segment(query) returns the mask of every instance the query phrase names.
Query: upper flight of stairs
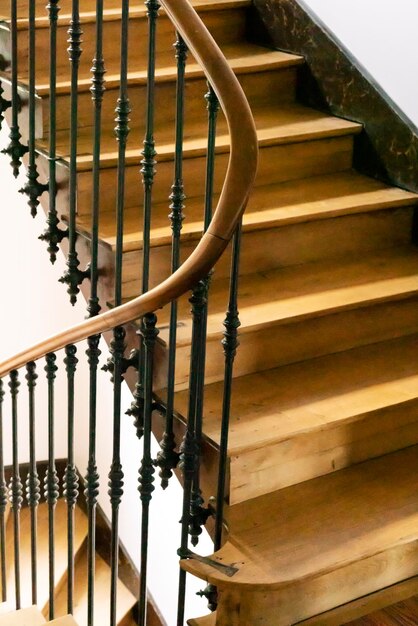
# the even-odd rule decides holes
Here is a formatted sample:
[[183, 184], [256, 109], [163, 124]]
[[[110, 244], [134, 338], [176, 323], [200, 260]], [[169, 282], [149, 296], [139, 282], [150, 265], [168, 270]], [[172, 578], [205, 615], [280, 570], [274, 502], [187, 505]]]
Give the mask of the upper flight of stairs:
[[[362, 126], [303, 106], [295, 98], [303, 58], [256, 45], [248, 40], [247, 0], [198, 0], [193, 3], [219, 42], [250, 99], [258, 130], [261, 159], [256, 185], [244, 218], [240, 290], [240, 345], [236, 360], [229, 446], [227, 542], [214, 558], [239, 568], [231, 579], [208, 566], [192, 561], [182, 563], [189, 571], [219, 586], [220, 598], [217, 614], [189, 622], [195, 626], [337, 626], [388, 603], [384, 590], [418, 574], [418, 504], [416, 484], [418, 449], [418, 252], [412, 242], [413, 218], [418, 196], [367, 177], [352, 169], [354, 141]], [[157, 284], [170, 272], [171, 238], [168, 201], [173, 174], [175, 85], [174, 32], [163, 13], [161, 17], [156, 94], [156, 147], [158, 151], [151, 236], [151, 284]], [[124, 245], [123, 295], [126, 300], [139, 294], [142, 244], [139, 168], [144, 127], [146, 15], [142, 5], [131, 6], [129, 89], [132, 107], [127, 159]], [[118, 86], [119, 2], [107, 2], [105, 27], [107, 86], [103, 107], [100, 238], [101, 298], [112, 303], [115, 252], [116, 142], [112, 134]], [[186, 201], [182, 254], [187, 257], [201, 236], [206, 140], [205, 81], [201, 69], [190, 58], [187, 69], [184, 169]], [[207, 361], [204, 414], [206, 496], [212, 495], [220, 433], [224, 359], [220, 345], [228, 293], [229, 254], [224, 255], [216, 268], [209, 297]], [[91, 234], [92, 112], [89, 89], [95, 7], [90, 0], [83, 5], [84, 42], [80, 77], [77, 200], [80, 255], [87, 261]], [[59, 211], [66, 219], [68, 195], [69, 68], [63, 43], [59, 59]], [[191, 329], [187, 297], [179, 305], [176, 412], [180, 432], [186, 419]], [[47, 178], [48, 122], [48, 69], [38, 54], [38, 167]], [[220, 191], [228, 159], [229, 141], [225, 122], [220, 112], [217, 143], [216, 192]], [[164, 397], [168, 310], [159, 313], [160, 395]], [[20, 68], [22, 108], [21, 127], [25, 129], [27, 93], [27, 58], [22, 51]], [[48, 25], [39, 2], [37, 32], [39, 50], [45, 45]], [[60, 40], [65, 43], [70, 1], [62, 1]], [[9, 59], [7, 21], [0, 32], [0, 52]], [[20, 36], [24, 50], [28, 22], [20, 20]], [[343, 609], [368, 596], [354, 614]], [[1, 0], [0, 13], [8, 16], [8, 6]], [[5, 87], [9, 70], [4, 67]]]
[[[67, 610], [67, 504], [61, 499], [57, 504], [55, 516], [56, 521], [55, 536], [55, 618], [61, 618], [63, 622], [57, 621], [57, 626], [69, 626], [76, 622], [65, 621]], [[75, 577], [74, 606], [74, 617], [78, 626], [87, 626], [87, 518], [82, 509], [76, 506], [74, 527]], [[44, 623], [49, 611], [49, 560], [48, 537], [48, 509], [46, 503], [41, 503], [38, 510], [38, 538], [37, 563], [38, 590], [37, 605], [45, 620], [36, 622], [16, 622], [16, 626], [34, 626], [40, 623]], [[21, 605], [28, 608], [32, 604], [30, 567], [31, 557], [30, 511], [28, 507], [21, 510], [21, 540], [20, 544], [22, 573], [21, 580]], [[95, 620], [97, 624], [106, 624], [109, 618], [110, 576], [110, 567], [100, 555], [96, 554]], [[14, 607], [14, 581], [13, 522], [12, 515], [9, 514], [7, 529], [7, 581], [8, 601], [0, 605], [0, 626], [10, 626], [7, 621]], [[135, 626], [132, 610], [136, 602], [135, 597], [121, 581], [118, 583], [117, 626]], [[29, 608], [27, 615], [32, 616]]]
[[0, 626], [41, 626], [46, 623], [51, 624], [54, 626], [79, 626], [71, 615], [64, 616], [51, 621], [47, 622], [43, 616], [36, 607], [31, 607], [29, 608], [20, 610], [15, 612], [0, 616]]

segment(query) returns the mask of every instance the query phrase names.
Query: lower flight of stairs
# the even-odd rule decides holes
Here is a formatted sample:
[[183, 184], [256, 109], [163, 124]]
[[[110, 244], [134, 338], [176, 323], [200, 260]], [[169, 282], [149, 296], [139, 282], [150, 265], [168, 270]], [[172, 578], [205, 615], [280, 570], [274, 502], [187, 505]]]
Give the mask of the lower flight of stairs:
[[[255, 188], [244, 218], [239, 296], [240, 342], [236, 360], [228, 455], [226, 543], [213, 558], [238, 569], [230, 579], [209, 565], [185, 560], [181, 566], [219, 588], [219, 604], [216, 614], [189, 622], [195, 626], [338, 626], [393, 602], [385, 590], [397, 588], [412, 596], [404, 582], [418, 575], [418, 445], [418, 254], [412, 236], [418, 196], [353, 171], [353, 150], [362, 126], [304, 106], [296, 100], [303, 58], [249, 43], [248, 0], [198, 0], [194, 4], [219, 42], [249, 97], [258, 129], [260, 165]], [[157, 159], [151, 239], [151, 284], [159, 283], [170, 271], [171, 227], [167, 217], [174, 158], [173, 120], [176, 68], [171, 50], [175, 35], [164, 18], [156, 81], [156, 139]], [[145, 97], [145, 56], [137, 47], [145, 31], [146, 15], [142, 5], [133, 5], [131, 23], [129, 89], [134, 103], [127, 157], [123, 257], [123, 296], [126, 300], [139, 294], [143, 240], [139, 174], [144, 123], [141, 105]], [[116, 143], [112, 133], [118, 82], [118, 47], [114, 34], [120, 26], [120, 9], [112, 2], [104, 26], [109, 59], [103, 118], [101, 167], [100, 262], [100, 293], [103, 303], [113, 298], [115, 253]], [[224, 357], [220, 344], [228, 296], [229, 254], [216, 267], [209, 296], [207, 359], [204, 413], [203, 491], [206, 497], [213, 495], [219, 449]], [[186, 71], [187, 88], [184, 163], [186, 203], [181, 256], [186, 257], [201, 238], [204, 200], [207, 119], [203, 98], [205, 84], [202, 71], [190, 58]], [[92, 115], [89, 91], [90, 59], [84, 55], [80, 70], [80, 107], [77, 170], [78, 250], [83, 263], [89, 260], [91, 236]], [[68, 212], [69, 143], [68, 139], [69, 67], [59, 58], [58, 206], [64, 220]], [[176, 396], [177, 426], [180, 436], [186, 422], [191, 328], [188, 297], [179, 302]], [[49, 91], [47, 68], [38, 54], [39, 170], [47, 177]], [[219, 194], [229, 155], [229, 140], [224, 117], [219, 115], [215, 188]], [[165, 397], [168, 311], [159, 312], [159, 394]], [[87, 0], [81, 13], [86, 34], [94, 27], [94, 6]], [[26, 56], [21, 54], [22, 131], [25, 117]], [[45, 16], [36, 18], [40, 47], [48, 24]], [[67, 0], [62, 5], [62, 25], [70, 15]], [[7, 19], [0, 43], [7, 50]], [[19, 30], [24, 38], [27, 24], [22, 17]], [[0, 12], [8, 16], [6, 2], [0, 2]], [[60, 27], [59, 38], [65, 42], [66, 30]], [[7, 93], [7, 67], [3, 76]]]
[[[75, 523], [74, 542], [75, 560], [74, 621], [67, 617], [67, 527], [67, 510], [65, 500], [59, 499], [55, 515], [55, 606], [54, 617], [62, 620], [52, 621], [59, 626], [65, 626], [77, 623], [77, 626], [87, 626], [87, 517], [78, 505], [75, 510]], [[37, 611], [33, 610], [33, 614], [44, 621], [30, 621], [32, 613], [30, 608], [23, 614], [29, 621], [25, 622], [16, 621], [16, 626], [32, 626], [45, 622], [49, 613], [49, 557], [48, 534], [48, 509], [46, 503], [41, 503], [38, 508], [37, 561]], [[31, 569], [31, 552], [30, 509], [23, 508], [20, 515], [21, 519], [20, 547], [21, 561], [21, 607], [30, 607], [32, 602]], [[95, 624], [109, 624], [110, 602], [110, 567], [100, 555], [96, 553], [95, 578]], [[15, 622], [8, 623], [14, 607], [13, 526], [12, 514], [9, 514], [7, 525], [7, 583], [8, 601], [0, 605], [0, 626], [15, 626]], [[136, 603], [135, 597], [119, 579], [118, 589], [117, 624], [121, 626], [136, 626], [132, 610]], [[17, 612], [13, 618], [18, 620]]]
[[71, 615], [64, 616], [51, 621], [47, 622], [40, 611], [35, 607], [28, 607], [30, 608], [23, 609], [0, 616], [0, 626], [40, 626], [47, 623], [56, 626], [79, 626]]

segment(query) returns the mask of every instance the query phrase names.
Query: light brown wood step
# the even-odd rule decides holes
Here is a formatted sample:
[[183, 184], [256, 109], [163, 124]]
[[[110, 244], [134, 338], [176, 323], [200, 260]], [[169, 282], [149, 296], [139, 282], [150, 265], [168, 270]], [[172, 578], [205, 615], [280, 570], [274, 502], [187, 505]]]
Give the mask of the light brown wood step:
[[216, 622], [216, 614], [214, 613], [210, 613], [212, 614], [199, 618], [191, 619], [187, 621], [188, 626], [215, 626]]
[[53, 626], [79, 626], [72, 615], [67, 615], [48, 622], [50, 624]]
[[[298, 106], [278, 110], [276, 114], [268, 109], [257, 114], [258, 132], [261, 147], [257, 183], [261, 186], [328, 173], [345, 171], [351, 168], [352, 162], [353, 136], [362, 129], [359, 125]], [[189, 197], [201, 196], [204, 192], [204, 175], [206, 164], [206, 139], [186, 136], [183, 168], [184, 172], [185, 193]], [[171, 189], [173, 174], [173, 144], [156, 137], [158, 157], [157, 172], [153, 187], [153, 200], [157, 203], [166, 201]], [[110, 145], [104, 138], [101, 165], [102, 210], [113, 210], [116, 202], [116, 164], [117, 156], [113, 149], [114, 141], [112, 137]], [[82, 214], [90, 210], [92, 198], [91, 169], [91, 145], [79, 144], [78, 173], [78, 206]], [[125, 207], [136, 206], [142, 194], [139, 170], [140, 146], [127, 150]], [[229, 138], [227, 134], [218, 133], [215, 175], [215, 191], [219, 191], [223, 182], [229, 158]], [[68, 162], [63, 154], [63, 160], [57, 164], [57, 174], [60, 184], [57, 201], [63, 210], [67, 205]], [[38, 167], [46, 178], [48, 163], [42, 155], [38, 160]]]
[[[234, 380], [228, 453], [229, 461], [229, 500], [233, 504], [337, 470], [418, 442], [418, 334], [363, 347], [241, 377]], [[217, 450], [220, 439], [220, 416], [222, 412], [223, 382], [205, 386], [204, 403], [204, 435]], [[187, 392], [179, 392], [176, 396], [175, 408], [182, 415], [187, 415]]]
[[[304, 60], [300, 57], [278, 51], [269, 50], [252, 44], [241, 43], [222, 47], [225, 55], [240, 80], [251, 106], [276, 106], [294, 101], [297, 75], [296, 69]], [[174, 59], [170, 59], [168, 65], [157, 70], [155, 96], [155, 127], [157, 137], [160, 133], [167, 134], [164, 129], [170, 119], [172, 136], [174, 141], [175, 98], [177, 70], [173, 63]], [[186, 87], [185, 110], [186, 130], [191, 127], [190, 122], [198, 120], [205, 128], [207, 115], [206, 103], [204, 96], [207, 91], [206, 79], [200, 66], [192, 61], [186, 64]], [[147, 82], [146, 69], [129, 72], [128, 78], [130, 103], [131, 109], [129, 142], [140, 145], [143, 141], [146, 105], [146, 86]], [[106, 88], [102, 105], [102, 132], [112, 137], [115, 124], [115, 110], [119, 93], [119, 74], [113, 75], [106, 74]], [[78, 112], [78, 127], [85, 129], [86, 141], [91, 141], [93, 122], [90, 78], [79, 81]], [[58, 83], [57, 116], [57, 126], [60, 130], [61, 145], [67, 145], [70, 114], [70, 82]], [[49, 129], [49, 85], [38, 84], [37, 91], [39, 98], [39, 117], [43, 119], [37, 130], [38, 137], [47, 136]], [[20, 95], [23, 102], [27, 101], [28, 95], [22, 90]], [[23, 110], [21, 117], [23, 122], [25, 117]], [[157, 106], [163, 102], [165, 106]]]
[[[49, 594], [49, 560], [48, 537], [48, 509], [46, 503], [40, 503], [38, 511], [38, 605], [41, 610], [47, 609]], [[30, 550], [31, 546], [30, 541], [31, 536], [30, 529], [30, 511], [27, 507], [21, 510], [21, 540], [20, 544], [21, 556], [21, 588], [22, 606], [31, 606]], [[67, 510], [65, 500], [59, 500], [56, 509], [55, 574], [56, 588], [60, 585], [65, 577], [67, 568]], [[10, 515], [7, 531], [8, 577], [8, 604], [13, 605], [14, 599], [13, 537], [13, 519]], [[84, 542], [87, 532], [87, 519], [83, 512], [77, 506], [75, 513], [74, 547], [76, 554]], [[26, 563], [27, 567], [22, 566]]]
[[[95, 623], [100, 624], [105, 624], [109, 623], [110, 615], [110, 582], [111, 572], [110, 568], [100, 556], [96, 553], [95, 588]], [[74, 617], [77, 622], [78, 626], [83, 626], [87, 625], [87, 603], [88, 599], [87, 594], [87, 545], [83, 549], [79, 554], [76, 562], [75, 569]], [[118, 599], [117, 604], [117, 624], [121, 623], [124, 618], [130, 611], [136, 602], [135, 597], [119, 579], [118, 583], [117, 592]], [[56, 598], [56, 616], [65, 615], [67, 611], [67, 597], [66, 590], [64, 587]]]
[[209, 565], [190, 560], [182, 562], [184, 569], [216, 585], [221, 592], [216, 625], [226, 626], [225, 615], [227, 607], [235, 607], [229, 618], [235, 626], [283, 626], [297, 622], [406, 579], [415, 575], [418, 549], [418, 503], [416, 495], [416, 473], [418, 469], [418, 448], [414, 446], [308, 482], [234, 506], [229, 509], [230, 535], [224, 547], [212, 557], [215, 561], [233, 565], [239, 570], [231, 578]]
[[[239, 41], [245, 37], [247, 1], [196, 2], [195, 6], [206, 25], [218, 42], [225, 44]], [[146, 66], [148, 43], [147, 33], [148, 27], [146, 9], [145, 5], [135, 4], [130, 11], [129, 34], [129, 64], [131, 69], [139, 69]], [[104, 16], [103, 50], [106, 68], [110, 74], [120, 71], [121, 4], [119, 7], [106, 9]], [[80, 78], [88, 78], [95, 53], [95, 9], [84, 11], [82, 6], [80, 16], [83, 33], [82, 53], [80, 59]], [[37, 17], [36, 30], [36, 67], [37, 83], [44, 84], [48, 81], [49, 72], [45, 51], [49, 51], [49, 21], [47, 16]], [[61, 11], [59, 15], [57, 37], [57, 78], [60, 83], [70, 79], [70, 66], [67, 49], [68, 30], [71, 19], [71, 13]], [[173, 59], [175, 54], [172, 45], [175, 40], [175, 30], [167, 16], [162, 11], [157, 27], [157, 63], [165, 65], [168, 58]], [[20, 80], [27, 82], [28, 74], [28, 21], [27, 16], [18, 21], [18, 70]], [[10, 62], [10, 34], [8, 22], [4, 22], [0, 30], [0, 50], [6, 62]]]
[[6, 614], [0, 616], [0, 626], [39, 626], [46, 623], [46, 621], [41, 613], [37, 607], [32, 606], [18, 611], [9, 612]]
[[[236, 360], [235, 371], [238, 376], [321, 355], [418, 331], [418, 317], [416, 309], [418, 292], [417, 266], [418, 262], [418, 250], [411, 248], [391, 249], [363, 256], [361, 259], [334, 259], [321, 262], [281, 268], [268, 272], [242, 276], [239, 288], [240, 316], [241, 325], [239, 333], [240, 345]], [[223, 355], [220, 344], [228, 298], [228, 279], [214, 280], [209, 296], [206, 381], [213, 382], [223, 379]], [[179, 389], [187, 385], [192, 323], [188, 298], [182, 298], [179, 302], [177, 341], [178, 362], [176, 380]], [[168, 342], [169, 310], [164, 309], [159, 313], [160, 341]], [[399, 319], [393, 315], [398, 310]], [[391, 310], [391, 318], [386, 317]]]

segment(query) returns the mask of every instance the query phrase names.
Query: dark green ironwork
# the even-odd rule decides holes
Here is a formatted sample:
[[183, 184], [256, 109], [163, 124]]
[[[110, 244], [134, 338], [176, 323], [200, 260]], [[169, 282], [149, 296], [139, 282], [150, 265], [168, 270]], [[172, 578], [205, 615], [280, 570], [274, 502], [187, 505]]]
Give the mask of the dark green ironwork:
[[36, 441], [35, 418], [35, 395], [36, 381], [38, 377], [36, 370], [36, 366], [34, 362], [29, 362], [26, 366], [26, 376], [29, 400], [29, 470], [26, 482], [26, 495], [31, 517], [31, 571], [32, 593], [32, 604], [37, 605], [37, 511], [41, 496], [40, 482], [37, 470], [36, 459]]
[[72, 615], [74, 606], [74, 513], [79, 493], [79, 483], [78, 476], [75, 464], [74, 451], [74, 405], [75, 395], [74, 380], [78, 359], [76, 356], [77, 348], [73, 345], [68, 345], [65, 349], [66, 356], [64, 360], [67, 374], [67, 416], [67, 442], [68, 448], [67, 463], [64, 480], [64, 495], [67, 505], [67, 612]]
[[208, 91], [205, 96], [207, 102], [208, 118], [208, 134], [207, 155], [206, 170], [205, 193], [204, 232], [206, 231], [209, 225], [212, 216], [213, 208], [214, 182], [215, 158], [215, 145], [216, 137], [217, 119], [219, 108], [219, 101], [212, 87], [208, 83]]
[[55, 443], [54, 439], [55, 419], [55, 404], [54, 383], [58, 368], [56, 364], [56, 354], [50, 353], [45, 356], [46, 363], [45, 368], [48, 390], [48, 465], [44, 483], [44, 492], [48, 507], [48, 538], [49, 560], [49, 620], [53, 620], [55, 611], [55, 510], [59, 495], [59, 481], [56, 469], [55, 458]]
[[147, 590], [147, 574], [149, 531], [149, 508], [154, 488], [153, 484], [155, 471], [151, 453], [152, 418], [153, 402], [153, 366], [155, 342], [158, 334], [156, 323], [157, 319], [155, 313], [144, 315], [141, 331], [144, 350], [144, 370], [143, 383], [144, 391], [143, 456], [139, 474], [139, 489], [142, 505], [141, 534], [141, 550], [140, 583], [138, 613], [138, 626], [146, 626]]
[[110, 626], [116, 626], [117, 593], [118, 573], [119, 547], [119, 535], [118, 531], [119, 521], [119, 508], [123, 494], [123, 480], [124, 476], [121, 463], [120, 456], [121, 412], [121, 388], [122, 380], [121, 363], [125, 348], [125, 331], [123, 327], [116, 327], [113, 332], [113, 338], [110, 349], [114, 360], [113, 381], [113, 447], [111, 468], [109, 474], [109, 489], [108, 493], [110, 498], [112, 514], [111, 517], [111, 577], [110, 600]]
[[10, 378], [9, 385], [11, 393], [12, 411], [12, 476], [9, 485], [9, 498], [11, 503], [13, 514], [14, 542], [14, 559], [15, 581], [15, 602], [17, 610], [21, 608], [21, 591], [20, 546], [20, 513], [23, 501], [23, 487], [20, 476], [18, 454], [19, 447], [18, 440], [18, 419], [17, 398], [20, 384], [17, 371], [13, 370], [10, 374]]
[[79, 5], [79, 0], [72, 0], [72, 15], [68, 35], [68, 53], [71, 66], [70, 120], [70, 152], [69, 175], [69, 208], [68, 231], [69, 247], [67, 259], [67, 269], [64, 274], [59, 280], [68, 287], [67, 291], [72, 305], [76, 302], [80, 284], [91, 275], [89, 270], [80, 270], [78, 255], [76, 249], [76, 241], [77, 181], [77, 149], [78, 127], [78, 78], [80, 57], [82, 53], [81, 43], [82, 31], [80, 22]]
[[[180, 237], [184, 216], [183, 212], [185, 199], [183, 177], [183, 153], [185, 82], [185, 72], [188, 48], [178, 32], [175, 45], [177, 64], [176, 109], [176, 128], [174, 174], [174, 180], [170, 197], [171, 202], [170, 206], [171, 212], [169, 216], [172, 230], [171, 270], [173, 274], [180, 266]], [[157, 464], [160, 468], [161, 485], [164, 489], [168, 486], [168, 482], [179, 462], [179, 454], [176, 450], [176, 442], [173, 427], [175, 377], [178, 308], [176, 299], [171, 303], [170, 316], [170, 331], [169, 338], [166, 413], [165, 430], [160, 444], [161, 449], [157, 456]]]
[[87, 564], [88, 570], [88, 583], [87, 587], [88, 597], [88, 613], [87, 620], [88, 626], [93, 626], [94, 614], [94, 601], [95, 561], [96, 539], [96, 514], [97, 500], [99, 493], [99, 475], [97, 470], [96, 457], [96, 433], [97, 411], [97, 369], [101, 352], [99, 348], [100, 339], [100, 335], [95, 335], [88, 338], [88, 348], [86, 352], [88, 358], [89, 370], [89, 454], [87, 472], [85, 479], [85, 495], [87, 504], [88, 524], [88, 535], [87, 540], [88, 560]]
[[209, 583], [205, 588], [197, 593], [197, 595], [203, 598], [206, 598], [207, 602], [208, 609], [213, 612], [217, 609], [218, 603], [218, 595], [217, 588], [213, 584]]
[[38, 179], [39, 175], [37, 168], [36, 161], [35, 141], [36, 121], [35, 81], [36, 41], [35, 13], [36, 11], [35, 2], [29, 2], [29, 49], [28, 53], [29, 67], [29, 137], [28, 141], [29, 161], [27, 172], [27, 184], [19, 191], [29, 197], [28, 204], [31, 210], [32, 217], [36, 216], [39, 203], [39, 198], [44, 192], [48, 190], [48, 185], [40, 183]]
[[0, 83], [0, 130], [2, 129], [2, 125], [4, 120], [4, 114], [11, 106], [11, 101], [6, 99], [3, 97], [4, 91], [1, 80]]
[[[138, 369], [139, 350], [135, 348], [131, 350], [131, 351], [128, 357], [123, 356], [120, 362], [120, 371], [122, 375], [131, 367]], [[106, 364], [102, 366], [102, 370], [111, 373], [111, 380], [113, 383], [114, 364], [114, 360], [111, 355], [107, 360]]]
[[224, 323], [225, 330], [222, 342], [225, 358], [223, 399], [221, 425], [219, 469], [217, 487], [214, 544], [215, 551], [219, 550], [222, 544], [225, 492], [225, 485], [227, 469], [227, 460], [228, 440], [231, 405], [233, 367], [238, 345], [238, 329], [240, 325], [238, 306], [237, 302], [238, 294], [239, 267], [241, 240], [241, 223], [234, 236], [232, 253], [229, 304]]
[[20, 100], [18, 94], [18, 52], [17, 48], [18, 42], [17, 19], [17, 0], [11, 0], [11, 17], [10, 21], [11, 35], [11, 101], [12, 115], [9, 138], [10, 142], [7, 148], [3, 149], [1, 153], [9, 155], [14, 177], [17, 177], [22, 163], [21, 159], [28, 152], [28, 146], [23, 145], [20, 141], [21, 137], [18, 121], [18, 115], [20, 108]]
[[120, 87], [116, 110], [116, 123], [115, 132], [118, 143], [117, 197], [116, 208], [117, 221], [116, 234], [115, 277], [115, 306], [120, 306], [122, 299], [122, 276], [123, 254], [123, 218], [125, 199], [125, 157], [127, 141], [130, 130], [129, 127], [129, 115], [131, 110], [128, 95], [128, 81], [127, 77], [128, 67], [128, 44], [129, 22], [129, 0], [122, 0], [121, 29], [121, 38]]
[[88, 305], [88, 312], [90, 317], [97, 315], [100, 311], [100, 307], [97, 289], [98, 273], [98, 247], [99, 225], [100, 190], [100, 162], [101, 140], [102, 103], [105, 90], [105, 85], [104, 76], [106, 72], [103, 55], [103, 0], [96, 0], [96, 49], [91, 70], [92, 74], [92, 81], [91, 91], [94, 108], [94, 133], [93, 156], [93, 169], [92, 173], [93, 181], [92, 214], [91, 249], [90, 274], [91, 289]]
[[3, 602], [7, 601], [7, 568], [6, 545], [6, 509], [8, 501], [8, 491], [5, 477], [4, 466], [4, 455], [3, 432], [3, 403], [5, 394], [3, 380], [0, 379], [0, 559], [1, 581], [1, 587], [2, 591], [1, 596]]
[[59, 244], [64, 238], [68, 237], [68, 229], [64, 230], [58, 228], [59, 220], [56, 208], [57, 183], [56, 178], [56, 163], [57, 159], [56, 152], [56, 79], [57, 34], [57, 26], [58, 16], [60, 9], [59, 4], [59, 0], [49, 0], [47, 7], [50, 25], [49, 34], [49, 126], [49, 178], [48, 182], [49, 200], [49, 206], [47, 218], [47, 227], [43, 234], [38, 238], [48, 243], [48, 251], [51, 263], [55, 263]]

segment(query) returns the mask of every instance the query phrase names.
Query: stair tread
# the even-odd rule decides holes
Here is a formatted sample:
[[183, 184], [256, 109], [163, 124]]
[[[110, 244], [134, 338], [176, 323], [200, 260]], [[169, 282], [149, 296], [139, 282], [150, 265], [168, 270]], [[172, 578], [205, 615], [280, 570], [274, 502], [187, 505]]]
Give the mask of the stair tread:
[[[48, 508], [46, 503], [40, 503], [38, 510], [38, 606], [42, 609], [47, 606], [49, 593], [48, 546]], [[58, 500], [55, 516], [56, 531], [55, 535], [61, 539], [55, 543], [55, 579], [57, 586], [65, 575], [67, 568], [67, 546], [66, 542], [67, 516], [67, 508], [64, 500]], [[30, 564], [30, 536], [30, 511], [27, 507], [21, 510], [21, 541], [20, 546], [22, 563]], [[87, 534], [87, 518], [80, 508], [76, 506], [75, 515], [74, 548], [76, 553], [80, 548]], [[21, 588], [22, 604], [31, 605], [31, 576], [22, 572], [21, 581]], [[12, 563], [13, 548], [12, 515], [9, 520], [9, 530], [7, 538], [7, 547], [9, 555], [9, 563]], [[13, 603], [14, 575], [13, 569], [11, 567], [8, 573], [8, 590], [11, 605]]]
[[[295, 104], [291, 106], [284, 106], [279, 109], [263, 108], [253, 111], [256, 123], [260, 147], [350, 135], [361, 131], [361, 125], [314, 110], [300, 105]], [[189, 158], [206, 155], [208, 137], [202, 136], [202, 126], [198, 122], [192, 124], [185, 131], [184, 152], [184, 158]], [[84, 132], [79, 135], [77, 166], [78, 171], [88, 171], [92, 168], [91, 138], [88, 132]], [[101, 167], [115, 167], [118, 161], [118, 157], [115, 136], [103, 135], [102, 140]], [[159, 134], [155, 132], [155, 137], [157, 153], [157, 161], [172, 160], [174, 155], [174, 144], [168, 140], [165, 129]], [[220, 153], [229, 151], [229, 135], [224, 124], [220, 119], [216, 142], [216, 151]], [[142, 158], [140, 145], [133, 148], [128, 148], [126, 152], [126, 165], [139, 165]], [[57, 150], [61, 158], [65, 160], [68, 156], [67, 149], [67, 133], [65, 133], [65, 142], [57, 136]], [[39, 142], [38, 147], [45, 150], [47, 145], [43, 142]], [[173, 133], [171, 128], [168, 133]]]
[[46, 623], [46, 621], [37, 607], [32, 606], [17, 611], [9, 612], [6, 614], [0, 616], [0, 626], [39, 626]]
[[212, 613], [211, 614], [198, 618], [194, 618], [187, 621], [188, 626], [215, 626], [216, 622], [216, 613]]
[[[391, 187], [353, 171], [349, 171], [261, 187], [256, 187], [253, 191], [243, 218], [243, 231], [260, 230], [299, 222], [379, 209], [414, 205], [418, 203], [418, 195], [395, 187]], [[202, 218], [204, 203], [204, 197], [186, 198], [184, 211], [186, 218], [182, 225], [182, 242], [200, 239], [203, 227]], [[142, 249], [142, 231], [139, 227], [142, 223], [142, 207], [131, 207], [126, 209], [124, 216], [124, 239], [123, 248], [125, 252]], [[168, 215], [168, 201], [163, 204], [154, 205], [151, 235], [151, 246], [157, 246], [171, 244], [172, 231]], [[116, 220], [115, 211], [100, 213], [99, 236], [101, 242], [116, 250]], [[77, 223], [79, 231], [88, 236], [91, 231], [91, 220], [89, 216], [80, 216]]]
[[[418, 446], [412, 447], [264, 496], [230, 507], [229, 512], [230, 535], [226, 544], [213, 558], [225, 564], [234, 563], [239, 570], [231, 579], [211, 566], [194, 561], [183, 561], [183, 567], [192, 573], [222, 588], [239, 585], [251, 585], [253, 589], [278, 588], [296, 583], [300, 585], [329, 573], [387, 552], [395, 548], [404, 549], [418, 541], [418, 502], [416, 496], [416, 473], [418, 469]], [[402, 579], [402, 568], [399, 562], [391, 571], [394, 578]], [[371, 571], [366, 568], [362, 575], [370, 577]]]
[[[261, 273], [256, 273], [242, 276], [239, 283], [240, 334], [276, 324], [287, 323], [340, 311], [408, 297], [418, 292], [418, 251], [413, 246], [383, 250], [365, 255], [358, 259], [352, 257], [322, 261], [284, 267]], [[209, 296], [208, 337], [215, 340], [222, 337], [223, 324], [229, 291], [229, 280], [225, 278], [214, 280]], [[190, 344], [192, 320], [189, 313], [190, 305], [186, 297], [179, 300], [179, 326], [177, 330], [177, 346]], [[165, 342], [168, 338], [169, 311], [167, 307], [159, 313], [160, 337]]]
[[[289, 439], [295, 436], [325, 429], [341, 423], [349, 423], [368, 413], [418, 400], [418, 335], [413, 335], [317, 358], [234, 379], [228, 452], [231, 457]], [[222, 381], [205, 386], [204, 423], [204, 435], [218, 447], [220, 440], [220, 420], [223, 386]], [[187, 393], [182, 391], [176, 394], [175, 409], [185, 416], [187, 409]]]
[[[100, 624], [105, 624], [109, 622], [110, 608], [110, 589], [111, 569], [103, 559], [96, 553], [95, 586], [95, 623]], [[75, 567], [74, 616], [79, 626], [86, 624], [88, 599], [87, 591], [88, 587], [87, 558], [87, 546], [85, 546], [76, 562]], [[136, 603], [136, 598], [118, 578], [117, 591], [117, 624], [122, 620]], [[56, 614], [65, 614], [67, 611], [67, 597], [66, 590], [64, 588], [56, 597]]]
[[72, 615], [67, 615], [62, 617], [61, 617], [51, 621], [52, 622], [47, 622], [53, 626], [78, 626], [77, 622], [76, 621]]
[[[252, 6], [250, 0], [192, 0], [191, 4], [200, 11]], [[114, 0], [110, 2], [106, 0], [106, 5], [103, 12], [104, 21], [111, 20], [119, 20], [121, 17], [121, 11], [120, 0]], [[96, 12], [95, 1], [83, 3], [80, 9], [80, 19], [81, 23], [86, 23], [90, 22], [95, 23], [96, 19]], [[147, 11], [144, 4], [134, 3], [130, 6], [130, 19], [139, 16], [147, 18]], [[37, 15], [36, 22], [36, 28], [49, 28], [49, 20], [46, 9], [44, 15]], [[71, 5], [69, 4], [60, 11], [60, 21], [64, 22], [71, 18]], [[18, 29], [23, 30], [27, 29], [29, 25], [29, 20], [25, 15], [21, 15], [18, 19]], [[7, 22], [9, 21], [7, 15], [3, 19]], [[163, 7], [160, 12], [160, 15], [164, 13]]]
[[[301, 56], [277, 50], [273, 50], [246, 42], [221, 46], [224, 53], [227, 58], [232, 69], [237, 74], [256, 72], [284, 68], [301, 64], [305, 61]], [[156, 69], [155, 74], [156, 82], [175, 82], [177, 77], [177, 68], [173, 61], [173, 56], [162, 53], [159, 58], [159, 65]], [[135, 71], [131, 69], [128, 73], [128, 82], [130, 86], [147, 83], [147, 71], [145, 67]], [[194, 78], [203, 77], [204, 73], [200, 65], [191, 59], [186, 66], [186, 78]], [[39, 96], [47, 96], [49, 92], [49, 85], [48, 78], [38, 74], [36, 89]], [[71, 84], [67, 77], [63, 81], [58, 73], [57, 78], [57, 94], [70, 94]], [[106, 89], [117, 89], [119, 85], [119, 74], [110, 73], [106, 75]], [[81, 72], [78, 84], [79, 92], [88, 91], [91, 86], [91, 77], [87, 73], [84, 77]]]

